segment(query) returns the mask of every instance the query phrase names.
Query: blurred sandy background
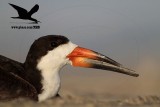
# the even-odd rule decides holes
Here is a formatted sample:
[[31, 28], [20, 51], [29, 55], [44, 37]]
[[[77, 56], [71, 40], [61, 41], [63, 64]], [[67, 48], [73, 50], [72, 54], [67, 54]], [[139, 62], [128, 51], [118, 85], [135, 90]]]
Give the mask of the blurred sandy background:
[[74, 70], [68, 73], [70, 67], [65, 67], [65, 69], [63, 69], [61, 74], [62, 80], [62, 90], [61, 90], [63, 93], [63, 89], [68, 90], [68, 91], [72, 90], [78, 93], [79, 92], [85, 92], [95, 94], [93, 93], [104, 94], [110, 94], [116, 96], [122, 95], [125, 96], [150, 95], [160, 95], [160, 83], [159, 85], [160, 77], [160, 70], [159, 63], [152, 59], [148, 59], [146, 58], [140, 63], [136, 69], [136, 71], [141, 75], [138, 77], [133, 77], [108, 71], [99, 70], [80, 68], [82, 69], [73, 68]]

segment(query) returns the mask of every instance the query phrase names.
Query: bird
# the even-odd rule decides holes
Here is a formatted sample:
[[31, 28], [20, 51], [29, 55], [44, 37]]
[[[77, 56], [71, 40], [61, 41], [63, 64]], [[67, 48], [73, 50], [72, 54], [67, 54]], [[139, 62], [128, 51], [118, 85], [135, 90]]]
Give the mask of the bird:
[[6, 57], [2, 55], [0, 55], [0, 101], [6, 101], [15, 99], [20, 98], [28, 98], [34, 101], [40, 102], [59, 96], [58, 91], [59, 93], [60, 87], [60, 80], [59, 73], [60, 71], [64, 66], [69, 64], [76, 67], [81, 67], [99, 69], [116, 72], [136, 77], [140, 75], [133, 70], [126, 68], [121, 64], [110, 58], [98, 52], [94, 51], [90, 49], [84, 48], [71, 42], [66, 36], [58, 35], [45, 35], [47, 36], [42, 36], [35, 40], [31, 46], [28, 53], [24, 63], [19, 62]]
[[19, 16], [17, 17], [12, 17], [10, 18], [17, 19], [30, 20], [34, 22], [35, 23], [41, 22], [39, 21], [38, 20], [31, 17], [31, 16], [39, 10], [39, 5], [37, 4], [29, 11], [27, 11], [27, 10], [23, 8], [10, 3], [8, 4], [10, 5], [16, 10], [17, 10]]

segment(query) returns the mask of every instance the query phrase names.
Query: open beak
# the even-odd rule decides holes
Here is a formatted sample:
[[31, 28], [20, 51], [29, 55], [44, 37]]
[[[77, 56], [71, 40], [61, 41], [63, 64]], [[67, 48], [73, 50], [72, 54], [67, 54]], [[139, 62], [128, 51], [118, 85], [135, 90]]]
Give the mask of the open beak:
[[101, 54], [97, 52], [84, 48], [80, 47], [76, 47], [67, 57], [71, 61], [71, 65], [74, 66], [84, 67], [91, 68], [99, 69], [108, 70], [116, 72], [121, 73], [132, 76], [137, 77], [140, 75], [138, 74], [134, 71], [124, 67], [122, 65], [108, 57]]

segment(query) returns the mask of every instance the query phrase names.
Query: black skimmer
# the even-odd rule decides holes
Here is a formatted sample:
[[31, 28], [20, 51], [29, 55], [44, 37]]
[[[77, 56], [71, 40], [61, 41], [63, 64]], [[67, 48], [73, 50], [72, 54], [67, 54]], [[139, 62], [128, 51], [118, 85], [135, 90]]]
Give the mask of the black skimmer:
[[11, 100], [15, 98], [22, 97], [27, 97], [37, 101], [43, 101], [50, 98], [57, 96], [60, 88], [60, 81], [59, 72], [62, 67], [67, 64], [71, 64], [73, 66], [86, 67], [107, 70], [125, 74], [132, 76], [137, 77], [138, 75], [135, 71], [128, 69], [122, 66], [122, 65], [108, 57], [96, 52], [89, 49], [83, 48], [73, 43], [67, 38], [63, 36], [57, 35], [48, 35], [46, 36], [40, 37], [39, 39], [35, 40], [33, 44], [31, 46], [25, 61], [24, 63], [21, 63], [10, 59], [3, 56], [0, 56], [0, 100]]
[[38, 21], [35, 19], [31, 17], [34, 13], [38, 11], [39, 7], [39, 5], [37, 4], [29, 11], [27, 11], [27, 10], [23, 8], [10, 3], [9, 4], [15, 9], [16, 9], [19, 15], [18, 17], [12, 17], [10, 18], [18, 19], [22, 19], [34, 21], [36, 23], [41, 22], [39, 21]]

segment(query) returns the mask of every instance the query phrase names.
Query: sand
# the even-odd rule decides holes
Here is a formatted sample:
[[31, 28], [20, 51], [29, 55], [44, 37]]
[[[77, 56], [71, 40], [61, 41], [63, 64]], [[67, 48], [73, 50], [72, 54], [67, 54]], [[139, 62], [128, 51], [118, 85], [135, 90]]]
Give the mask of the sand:
[[160, 105], [160, 97], [156, 96], [140, 96], [134, 97], [122, 98], [112, 99], [114, 98], [109, 98], [109, 96], [105, 95], [103, 95], [103, 98], [97, 98], [96, 95], [86, 94], [85, 96], [73, 94], [65, 92], [62, 98], [52, 99], [47, 100], [43, 102], [38, 103], [36, 102], [31, 101], [27, 99], [22, 99], [22, 98], [7, 102], [2, 102], [0, 103], [0, 107], [159, 107]]

